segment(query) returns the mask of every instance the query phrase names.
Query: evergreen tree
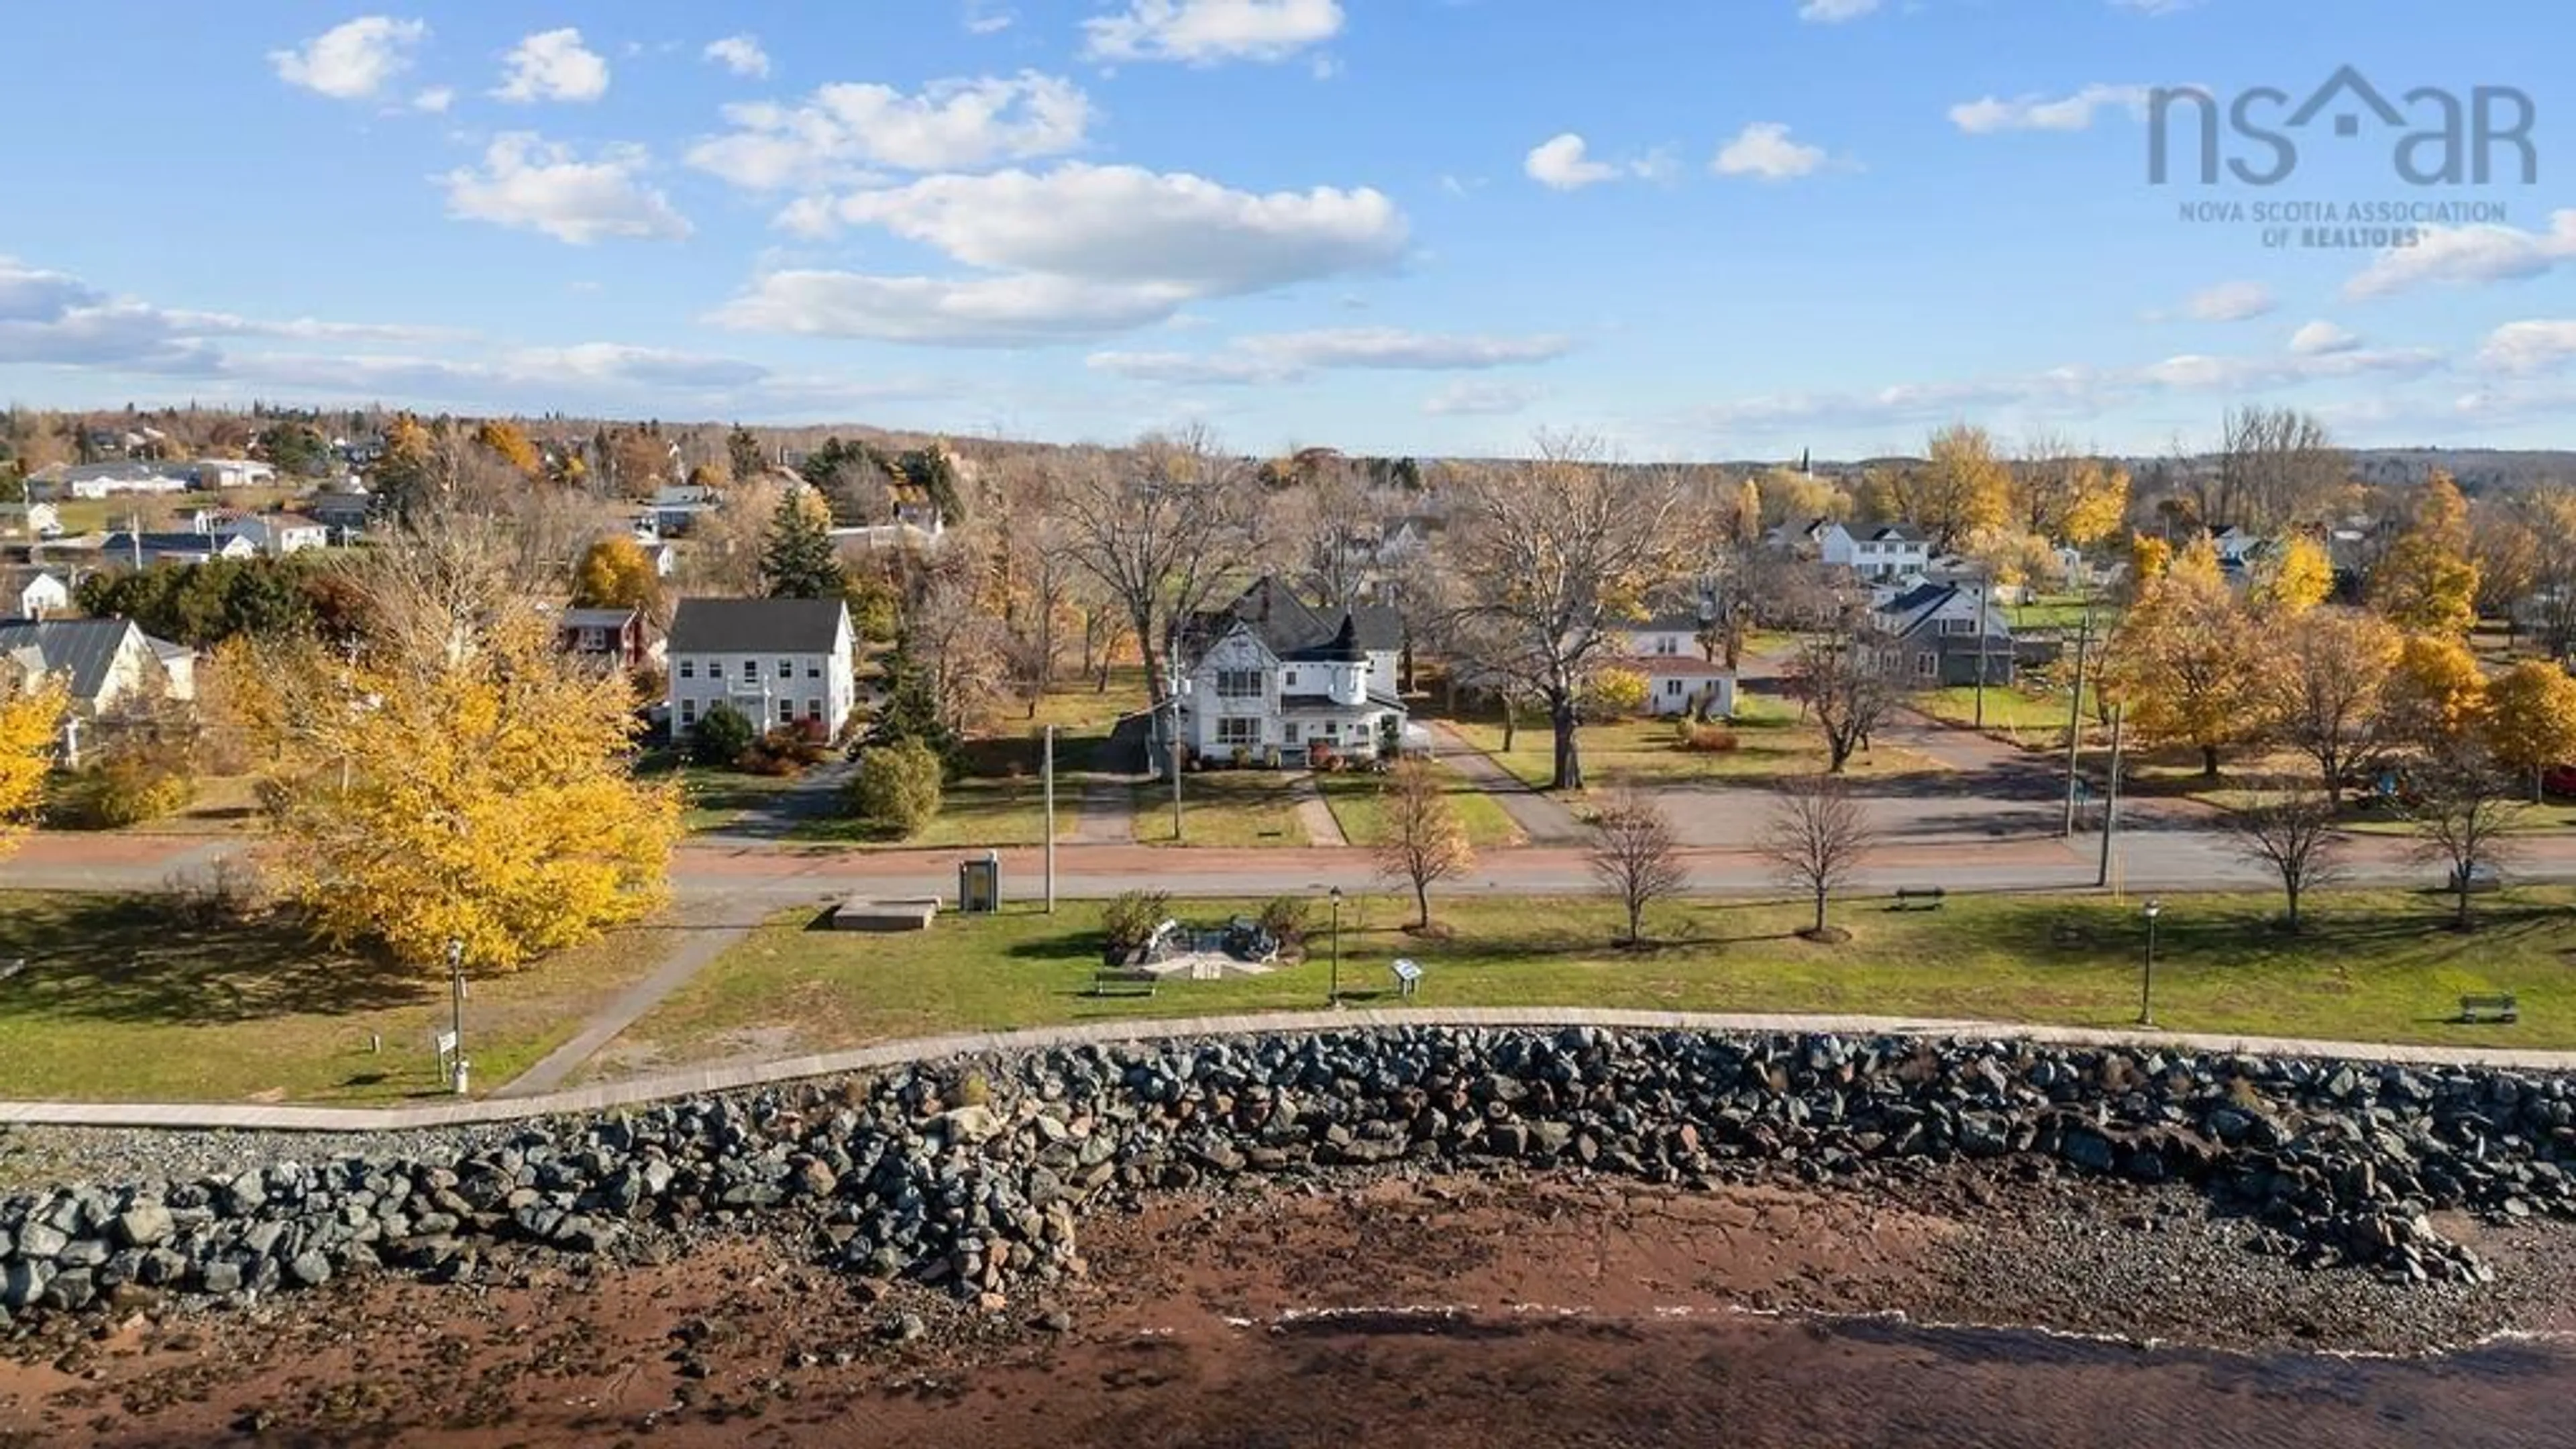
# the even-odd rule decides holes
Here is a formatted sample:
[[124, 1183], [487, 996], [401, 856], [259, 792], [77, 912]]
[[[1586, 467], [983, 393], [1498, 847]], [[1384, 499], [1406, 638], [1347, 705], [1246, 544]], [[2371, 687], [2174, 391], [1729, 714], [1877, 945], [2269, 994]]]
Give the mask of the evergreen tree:
[[770, 597], [826, 599], [844, 596], [846, 578], [823, 519], [813, 501], [801, 491], [781, 500], [763, 547], [761, 570], [764, 587]]
[[760, 475], [767, 465], [764, 449], [756, 436], [744, 426], [736, 424], [727, 437], [727, 449], [731, 475], [736, 482], [746, 482]]

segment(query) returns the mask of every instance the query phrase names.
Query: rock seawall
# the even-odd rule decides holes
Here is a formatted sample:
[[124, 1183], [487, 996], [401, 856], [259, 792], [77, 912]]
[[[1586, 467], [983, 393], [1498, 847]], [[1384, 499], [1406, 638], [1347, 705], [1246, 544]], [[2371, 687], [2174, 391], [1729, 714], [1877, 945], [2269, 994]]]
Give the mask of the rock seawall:
[[1763, 1169], [1818, 1182], [1864, 1178], [1899, 1162], [2038, 1155], [2104, 1178], [2190, 1182], [2266, 1225], [2256, 1245], [2309, 1266], [2357, 1265], [2410, 1281], [2484, 1280], [2485, 1266], [2431, 1226], [2435, 1210], [2576, 1218], [2576, 1080], [2550, 1075], [2056, 1047], [2031, 1043], [1630, 1031], [1413, 1028], [1067, 1048], [1002, 1059], [963, 1060], [538, 1124], [446, 1155], [275, 1162], [219, 1177], [107, 1187], [76, 1185], [0, 1203], [0, 1328], [15, 1318], [150, 1306], [167, 1298], [240, 1300], [379, 1268], [461, 1278], [497, 1243], [616, 1258], [695, 1227], [772, 1220], [806, 1235], [819, 1259], [870, 1278], [910, 1278], [976, 1297], [1081, 1271], [1076, 1220], [1087, 1204], [1221, 1180], [1411, 1163], [1447, 1167], [1506, 1162], [1688, 1185]]

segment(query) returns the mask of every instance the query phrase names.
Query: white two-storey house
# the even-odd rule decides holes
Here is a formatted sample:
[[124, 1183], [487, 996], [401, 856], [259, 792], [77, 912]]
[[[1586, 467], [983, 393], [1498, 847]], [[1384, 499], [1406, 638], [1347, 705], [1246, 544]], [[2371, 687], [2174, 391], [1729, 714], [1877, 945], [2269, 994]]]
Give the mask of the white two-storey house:
[[694, 598], [679, 601], [667, 637], [668, 699], [673, 736], [685, 738], [717, 703], [727, 704], [763, 729], [789, 724], [825, 738], [837, 737], [855, 712], [854, 631], [846, 605], [840, 600]]
[[1226, 608], [1196, 617], [1185, 632], [1178, 698], [1181, 741], [1195, 758], [1303, 765], [1325, 750], [1343, 758], [1372, 759], [1396, 753], [1403, 739], [1407, 712], [1395, 692], [1402, 647], [1401, 626], [1391, 610], [1364, 607], [1329, 620], [1273, 578], [1263, 578]]

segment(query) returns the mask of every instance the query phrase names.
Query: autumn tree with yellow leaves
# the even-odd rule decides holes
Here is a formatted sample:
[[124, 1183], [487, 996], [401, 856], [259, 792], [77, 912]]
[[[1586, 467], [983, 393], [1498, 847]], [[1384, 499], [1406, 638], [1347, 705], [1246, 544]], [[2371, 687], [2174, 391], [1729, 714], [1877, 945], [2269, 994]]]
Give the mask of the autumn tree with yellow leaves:
[[2483, 729], [2489, 750], [2499, 764], [2530, 776], [2533, 800], [2540, 799], [2542, 773], [2550, 767], [2576, 761], [2576, 680], [2553, 661], [2525, 660], [2487, 684]]
[[2483, 724], [2487, 705], [2487, 681], [2473, 653], [2456, 637], [2434, 634], [2412, 634], [2405, 639], [2388, 687], [2388, 715], [2392, 737], [2423, 749], [2445, 750], [2471, 739]]
[[1982, 428], [1962, 423], [1944, 428], [1929, 437], [1925, 462], [1898, 471], [1874, 473], [1865, 482], [1864, 504], [1875, 517], [1910, 522], [1930, 535], [1934, 553], [1946, 553], [1975, 533], [2004, 525], [2011, 513], [2013, 496], [2011, 471], [1997, 455], [1990, 435]]
[[660, 580], [650, 557], [634, 538], [620, 535], [598, 540], [589, 546], [574, 569], [572, 604], [587, 608], [655, 608], [660, 598]]
[[2161, 574], [2138, 580], [2138, 599], [2115, 637], [2105, 684], [2125, 706], [2128, 721], [2149, 741], [2189, 746], [2201, 752], [2204, 778], [2217, 778], [2220, 752], [2260, 731], [2263, 687], [2256, 661], [2256, 632], [2220, 571], [2212, 543], [2204, 536], [2184, 548]]
[[2480, 570], [2470, 556], [2471, 541], [2465, 500], [2448, 474], [2435, 472], [2422, 489], [2409, 524], [2370, 574], [2369, 593], [2372, 606], [2401, 628], [2456, 637], [2467, 633], [2475, 622]]
[[66, 705], [67, 691], [58, 679], [27, 680], [0, 661], [0, 855], [8, 854], [42, 802], [44, 783], [52, 764], [52, 746]]
[[2333, 569], [2325, 547], [2304, 536], [2294, 536], [2266, 555], [2255, 566], [2249, 589], [2249, 602], [2258, 613], [2276, 617], [2297, 617], [2326, 600], [2333, 591]]
[[2338, 803], [2343, 780], [2385, 742], [2386, 695], [2402, 654], [2403, 639], [2396, 629], [2374, 615], [2347, 609], [2317, 608], [2298, 615], [2272, 637], [2278, 649], [2263, 672], [2267, 685], [2266, 710], [2278, 739], [2315, 760], [2329, 803]]
[[525, 478], [533, 482], [544, 474], [543, 458], [534, 444], [517, 424], [506, 420], [492, 419], [479, 424], [474, 434], [475, 442]]
[[239, 715], [276, 763], [269, 790], [277, 827], [271, 858], [278, 882], [336, 939], [377, 941], [403, 962], [431, 968], [456, 941], [469, 967], [512, 970], [651, 911], [664, 897], [669, 856], [679, 834], [680, 799], [670, 787], [638, 783], [626, 768], [635, 728], [632, 691], [623, 676], [586, 671], [554, 648], [549, 629], [489, 563], [490, 552], [472, 528], [449, 528], [437, 538], [408, 536], [371, 562], [366, 580], [375, 624], [352, 659], [307, 646], [273, 646]]

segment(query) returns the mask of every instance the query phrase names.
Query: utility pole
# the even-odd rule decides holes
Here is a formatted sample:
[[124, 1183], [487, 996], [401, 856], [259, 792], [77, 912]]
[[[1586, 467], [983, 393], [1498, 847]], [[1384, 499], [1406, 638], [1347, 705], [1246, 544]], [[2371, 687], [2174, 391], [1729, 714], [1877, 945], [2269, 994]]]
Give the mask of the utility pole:
[[2105, 809], [2096, 886], [2105, 887], [2109, 885], [2120, 788], [2124, 711], [2124, 705], [2115, 703], [2112, 716], [2111, 761], [2105, 800]]
[[1982, 731], [1984, 723], [1984, 706], [1988, 658], [1988, 615], [1991, 604], [1992, 575], [1990, 571], [1979, 581], [1978, 596], [1978, 613], [1975, 624], [1978, 638], [1978, 665], [1975, 688], [1974, 725]]
[[1055, 911], [1056, 895], [1055, 753], [1055, 726], [1050, 724], [1045, 727], [1042, 773], [1045, 806], [1044, 827], [1045, 909], [1050, 916]]
[[2070, 701], [2067, 752], [2067, 781], [2061, 837], [2070, 838], [2075, 831], [2079, 783], [2080, 741], [2085, 671], [2093, 609], [2093, 597], [2088, 593], [2078, 641], [2073, 686]]
[[1174, 838], [1175, 844], [1183, 843], [1184, 837], [1182, 790], [1183, 756], [1180, 707], [1178, 693], [1180, 680], [1175, 656], [1167, 651], [1167, 693], [1170, 711], [1170, 761]]
[[139, 511], [129, 511], [129, 538], [132, 567], [139, 572], [142, 566], [141, 532], [139, 526]]

